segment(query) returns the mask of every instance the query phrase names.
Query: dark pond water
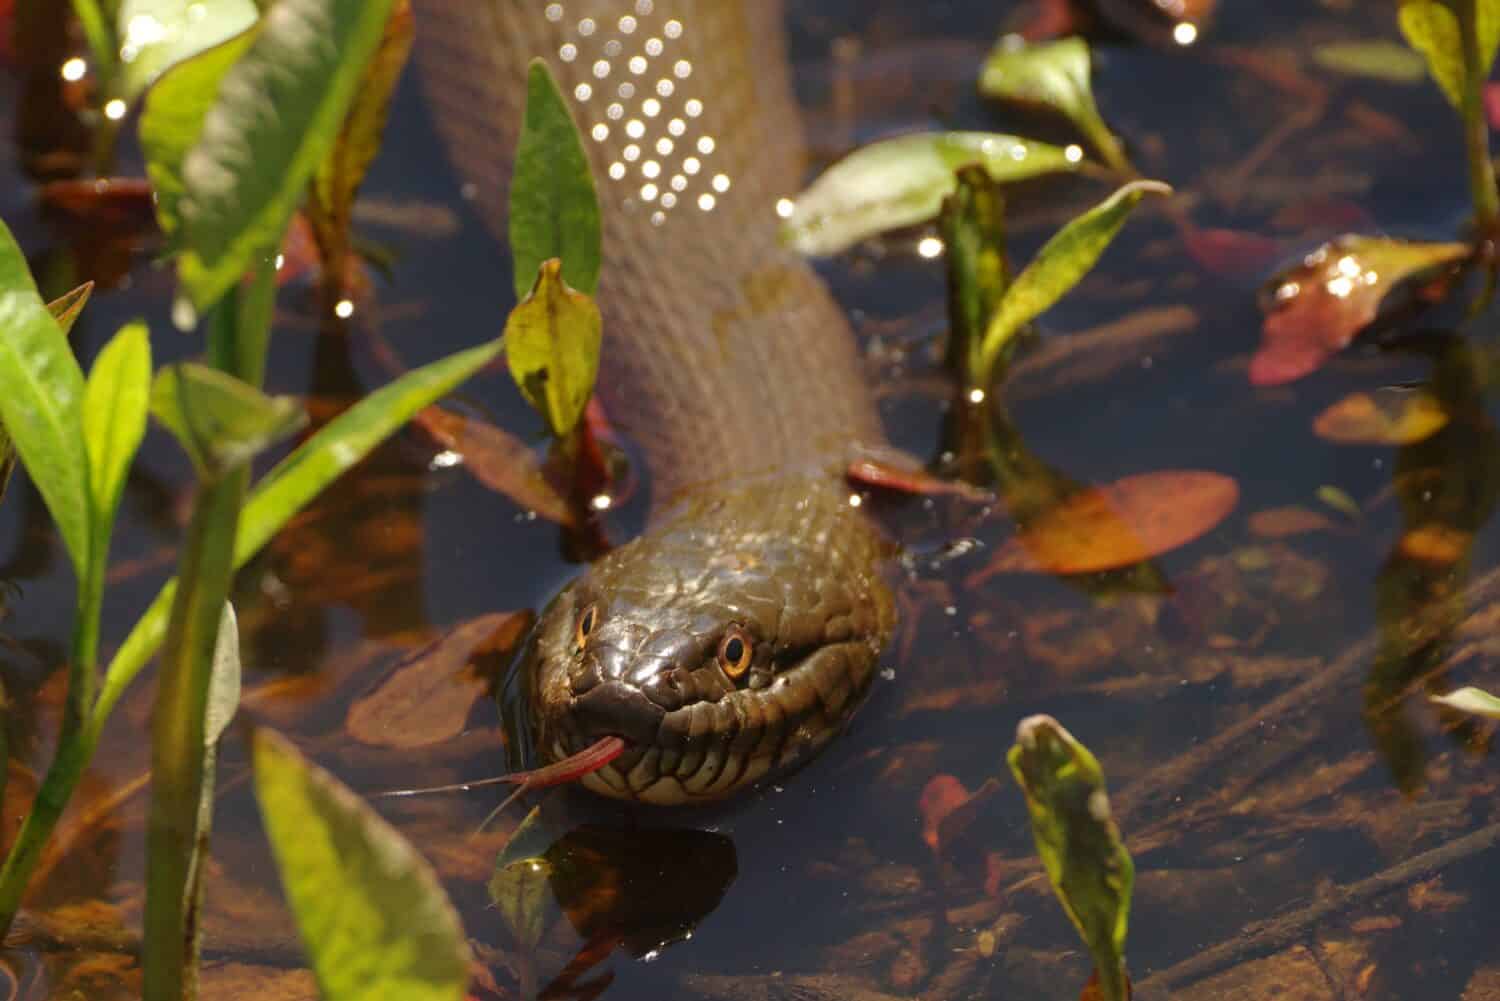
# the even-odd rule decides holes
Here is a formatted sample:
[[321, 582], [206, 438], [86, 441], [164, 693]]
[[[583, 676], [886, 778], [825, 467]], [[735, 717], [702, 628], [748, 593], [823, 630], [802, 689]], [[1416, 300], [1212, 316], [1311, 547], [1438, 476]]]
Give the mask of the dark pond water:
[[[1050, 712], [1099, 755], [1139, 868], [1129, 954], [1142, 998], [1499, 998], [1500, 778], [1486, 735], [1427, 704], [1424, 687], [1500, 686], [1498, 532], [1489, 524], [1500, 476], [1493, 392], [1496, 309], [1466, 315], [1477, 281], [1439, 307], [1399, 317], [1300, 383], [1254, 389], [1246, 375], [1262, 322], [1256, 296], [1271, 271], [1345, 229], [1451, 240], [1468, 213], [1459, 130], [1435, 86], [1338, 75], [1314, 63], [1319, 45], [1395, 38], [1395, 3], [1230, 2], [1195, 46], [1147, 45], [1120, 33], [1100, 35], [1096, 92], [1145, 174], [1172, 182], [1193, 222], [1275, 241], [1207, 263], [1159, 208], [1143, 208], [1093, 274], [1046, 317], [1004, 392], [1018, 440], [1032, 459], [1080, 484], [1163, 470], [1213, 470], [1238, 482], [1238, 509], [1214, 531], [1153, 561], [1171, 595], [1130, 593], [1115, 579], [1012, 575], [965, 587], [1010, 531], [950, 501], [880, 501], [912, 555], [903, 631], [869, 701], [848, 731], [804, 771], [712, 810], [626, 809], [571, 792], [547, 796], [543, 812], [567, 859], [537, 947], [521, 949], [484, 887], [520, 809], [473, 834], [503, 792], [380, 802], [442, 873], [489, 978], [475, 997], [725, 998], [1076, 997], [1090, 967], [1034, 860], [1022, 801], [1002, 763], [1020, 718]], [[340, 483], [242, 575], [235, 595], [246, 637], [247, 717], [281, 728], [360, 793], [477, 778], [505, 767], [499, 708], [482, 701], [462, 736], [416, 751], [369, 746], [345, 730], [347, 709], [405, 653], [479, 614], [537, 607], [575, 573], [556, 528], [493, 493], [416, 431], [405, 433]], [[389, 378], [390, 353], [414, 366], [496, 334], [509, 308], [509, 262], [447, 166], [414, 78], [405, 80], [366, 191], [360, 229], [395, 253], [390, 272], [341, 333], [320, 332], [314, 291], [294, 283], [280, 297], [268, 388], [307, 396], [322, 414]], [[971, 86], [991, 39], [1028, 21], [1031, 5], [837, 0], [788, 4], [794, 73], [815, 152], [825, 162], [863, 140], [923, 128], [993, 129], [1070, 142], [1062, 126], [980, 102]], [[139, 975], [116, 929], [140, 919], [149, 685], [122, 705], [32, 898], [31, 946], [10, 954], [36, 997], [134, 997]], [[818, 265], [859, 331], [892, 440], [922, 457], [939, 451], [945, 389], [935, 360], [945, 325], [943, 264], [918, 254], [916, 235], [895, 237]], [[224, 752], [206, 922], [207, 997], [312, 997], [249, 789], [243, 734], [231, 733]], [[0, 509], [0, 575], [15, 582], [0, 658], [11, 707], [7, 832], [51, 750], [74, 585], [33, 490], [18, 481]], [[128, 485], [103, 636], [118, 642], [173, 565], [192, 472], [164, 434], [154, 431]], [[1458, 414], [1440, 434], [1408, 447], [1334, 445], [1313, 434], [1314, 417], [1349, 393], [1426, 383]], [[191, 356], [198, 346], [170, 323], [171, 278], [145, 247], [87, 309], [74, 338], [85, 359], [128, 317], [147, 317], [158, 362]], [[0, 207], [52, 295], [100, 273], [97, 236], [42, 218], [14, 151], [0, 161]], [[1009, 199], [1013, 253], [1025, 261], [1060, 223], [1104, 195], [1103, 184], [1071, 180], [1023, 185]], [[923, 839], [922, 793], [937, 776], [1002, 786], [937, 856]], [[500, 371], [465, 386], [464, 406], [535, 442], [542, 428]], [[1399, 541], [1428, 521], [1448, 527], [1452, 556], [1418, 560]], [[618, 535], [640, 529], [640, 501], [611, 513]], [[19, 83], [7, 77], [0, 120], [14, 121]], [[973, 537], [984, 546], [948, 560], [950, 542]], [[1353, 515], [1324, 501], [1335, 489], [1359, 507]]]

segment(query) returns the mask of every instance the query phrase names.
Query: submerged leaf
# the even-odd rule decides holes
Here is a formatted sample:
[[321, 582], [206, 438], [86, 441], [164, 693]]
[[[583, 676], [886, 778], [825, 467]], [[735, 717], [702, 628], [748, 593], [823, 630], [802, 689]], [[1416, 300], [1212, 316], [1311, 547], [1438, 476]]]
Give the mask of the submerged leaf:
[[602, 252], [601, 221], [598, 200], [585, 149], [567, 104], [543, 59], [534, 59], [529, 70], [525, 114], [517, 150], [510, 197], [509, 232], [516, 298], [526, 297], [545, 261], [559, 259], [568, 285], [591, 297], [597, 290]]
[[1018, 46], [1004, 38], [986, 59], [979, 83], [980, 92], [988, 97], [1044, 106], [1069, 118], [1097, 149], [1106, 163], [1115, 169], [1129, 170], [1129, 164], [1119, 140], [1107, 127], [1096, 106], [1090, 83], [1091, 66], [1089, 47], [1082, 38], [1074, 37], [1052, 42]]
[[1376, 318], [1383, 298], [1400, 283], [1435, 268], [1454, 265], [1471, 255], [1471, 247], [1460, 243], [1414, 243], [1373, 237], [1346, 237], [1319, 248], [1273, 282], [1275, 292], [1263, 324], [1263, 344], [1250, 363], [1250, 384], [1267, 387], [1293, 381], [1313, 372]]
[[535, 454], [524, 442], [495, 425], [434, 406], [420, 412], [413, 420], [444, 448], [460, 456], [471, 475], [481, 483], [549, 521], [565, 526], [576, 524], [576, 513], [562, 494], [548, 481]]
[[550, 886], [551, 863], [543, 856], [556, 837], [541, 820], [540, 807], [534, 807], [516, 828], [496, 859], [492, 875], [486, 887], [491, 901], [522, 948], [530, 950], [540, 941], [553, 897]]
[[270, 730], [260, 729], [252, 740], [255, 788], [279, 872], [322, 997], [328, 1001], [463, 1001], [471, 957], [459, 918], [432, 869], [404, 837], [329, 773], [305, 760], [290, 742]]
[[1027, 522], [1017, 535], [1000, 547], [990, 564], [967, 581], [972, 587], [998, 573], [1043, 572], [1058, 574], [1087, 574], [1126, 567], [1185, 545], [1213, 529], [1233, 511], [1240, 494], [1235, 480], [1221, 474], [1199, 471], [1167, 471], [1126, 477], [1107, 486], [1090, 488], [1071, 494]]
[[1406, 390], [1385, 386], [1371, 393], [1356, 392], [1325, 409], [1314, 421], [1314, 431], [1322, 439], [1345, 444], [1410, 445], [1427, 439], [1447, 425], [1450, 419], [1440, 400], [1427, 390]]
[[1103, 202], [1070, 222], [1044, 245], [1036, 256], [1016, 278], [1003, 298], [984, 335], [979, 370], [969, 374], [975, 385], [985, 389], [992, 372], [1007, 344], [1023, 327], [1052, 306], [1087, 274], [1116, 236], [1130, 213], [1146, 194], [1170, 195], [1171, 187], [1156, 181], [1136, 181], [1124, 185]]
[[151, 413], [179, 439], [202, 475], [216, 476], [246, 461], [271, 444], [295, 432], [305, 421], [305, 414], [297, 401], [289, 397], [270, 397], [230, 374], [195, 363], [180, 363], [163, 368], [156, 378], [151, 395]]
[[506, 357], [512, 375], [527, 400], [543, 416], [555, 437], [564, 437], [576, 427], [591, 396], [598, 373], [603, 325], [598, 307], [590, 296], [571, 288], [561, 279], [561, 260], [554, 258], [542, 262], [530, 294], [512, 311], [505, 328]]
[[1462, 107], [1467, 73], [1464, 65], [1462, 32], [1456, 14], [1440, 0], [1402, 0], [1398, 17], [1401, 30], [1408, 43], [1424, 57], [1429, 72], [1455, 109]]
[[171, 67], [217, 45], [247, 29], [257, 21], [258, 11], [254, 0], [119, 0], [116, 21], [121, 27], [122, 97], [132, 101], [159, 76]]
[[1395, 83], [1410, 84], [1422, 80], [1427, 72], [1422, 57], [1410, 49], [1392, 41], [1379, 39], [1365, 41], [1329, 43], [1313, 48], [1313, 60], [1320, 66], [1345, 75], [1375, 78]]
[[1431, 701], [1465, 712], [1500, 720], [1500, 699], [1478, 688], [1470, 686], [1462, 688], [1447, 694], [1430, 696]]
[[826, 170], [795, 200], [781, 232], [784, 241], [805, 255], [832, 255], [878, 233], [924, 222], [936, 216], [944, 198], [955, 190], [955, 170], [970, 164], [980, 164], [998, 183], [1017, 181], [1049, 173], [1075, 171], [1082, 156], [1071, 157], [1063, 148], [1002, 134], [976, 132], [914, 133], [862, 146]]
[[1109, 1001], [1127, 1001], [1130, 995], [1124, 957], [1134, 873], [1133, 863], [1111, 814], [1104, 774], [1093, 754], [1050, 716], [1032, 716], [1019, 723], [1016, 741], [1007, 758], [1011, 770], [1024, 792], [1037, 849], [1058, 898], [1092, 954], [1102, 996]]
[[461, 734], [474, 704], [485, 694], [489, 680], [469, 668], [481, 652], [491, 652], [508, 659], [525, 636], [532, 618], [531, 612], [493, 613], [462, 623], [401, 663], [372, 691], [351, 703], [346, 718], [346, 728], [355, 739], [367, 744], [397, 748], [427, 747]]

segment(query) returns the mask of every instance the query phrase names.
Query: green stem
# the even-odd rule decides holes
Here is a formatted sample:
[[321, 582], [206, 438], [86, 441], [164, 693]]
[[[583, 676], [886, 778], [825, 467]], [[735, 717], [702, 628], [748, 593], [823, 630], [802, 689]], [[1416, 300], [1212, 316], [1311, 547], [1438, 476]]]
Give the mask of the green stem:
[[235, 538], [249, 480], [248, 466], [242, 465], [200, 489], [181, 566], [180, 579], [166, 635], [157, 700], [153, 714], [152, 793], [147, 835], [147, 886], [144, 961], [144, 997], [149, 1001], [175, 1001], [190, 996], [198, 941], [188, 922], [196, 904], [188, 891], [201, 860], [197, 851], [200, 804], [204, 793], [205, 717], [217, 634], [233, 576]]
[[1489, 138], [1483, 99], [1483, 91], [1489, 67], [1485, 64], [1477, 29], [1479, 0], [1467, 0], [1459, 14], [1467, 73], [1462, 115], [1472, 198], [1477, 226], [1483, 234], [1494, 234], [1500, 223], [1500, 194], [1489, 149]]

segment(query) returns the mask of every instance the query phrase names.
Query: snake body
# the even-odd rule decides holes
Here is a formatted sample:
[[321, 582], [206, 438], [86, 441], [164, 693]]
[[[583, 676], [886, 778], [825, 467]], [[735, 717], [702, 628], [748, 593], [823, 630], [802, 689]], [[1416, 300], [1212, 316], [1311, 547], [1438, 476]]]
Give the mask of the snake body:
[[886, 546], [864, 512], [852, 504], [842, 473], [856, 445], [879, 443], [881, 431], [846, 318], [809, 267], [778, 243], [776, 201], [797, 191], [803, 151], [786, 66], [779, 2], [751, 0], [417, 0], [418, 51], [430, 107], [453, 160], [494, 229], [501, 231], [529, 60], [546, 57], [586, 138], [604, 215], [604, 262], [599, 298], [606, 323], [599, 391], [611, 419], [642, 446], [651, 474], [653, 512], [643, 535], [608, 554], [562, 590], [542, 613], [521, 667], [536, 751], [555, 761], [606, 735], [625, 738], [627, 751], [583, 782], [605, 795], [664, 804], [722, 798], [806, 759], [845, 724], [865, 694], [894, 624], [894, 602], [880, 572]]

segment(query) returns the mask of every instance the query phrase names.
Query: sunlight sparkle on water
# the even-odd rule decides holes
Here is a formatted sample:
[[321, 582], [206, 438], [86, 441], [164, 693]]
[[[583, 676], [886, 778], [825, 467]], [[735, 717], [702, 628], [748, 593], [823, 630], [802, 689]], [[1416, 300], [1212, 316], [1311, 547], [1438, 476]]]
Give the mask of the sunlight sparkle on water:
[[1077, 163], [1081, 162], [1084, 156], [1084, 152], [1082, 148], [1075, 144], [1070, 144], [1065, 148], [1064, 153], [1065, 159], [1070, 163]]
[[127, 111], [127, 106], [124, 100], [116, 98], [109, 101], [104, 107], [104, 113], [107, 118], [113, 121], [118, 121], [124, 117]]
[[80, 80], [87, 74], [87, 64], [82, 58], [74, 57], [65, 61], [62, 65], [60, 71], [61, 76], [65, 81], [76, 82]]
[[783, 197], [779, 199], [776, 204], [776, 214], [783, 219], [789, 219], [795, 212], [795, 204], [791, 199]]
[[1172, 34], [1174, 41], [1179, 45], [1184, 47], [1192, 45], [1197, 40], [1199, 32], [1196, 26], [1190, 22], [1183, 21], [1174, 26]]
[[918, 244], [918, 254], [924, 258], [931, 259], [941, 256], [944, 251], [944, 245], [942, 240], [936, 237], [930, 236], [921, 239]]
[[355, 310], [354, 303], [348, 299], [342, 299], [336, 305], [334, 309], [335, 315], [341, 319], [348, 319], [354, 314]]

